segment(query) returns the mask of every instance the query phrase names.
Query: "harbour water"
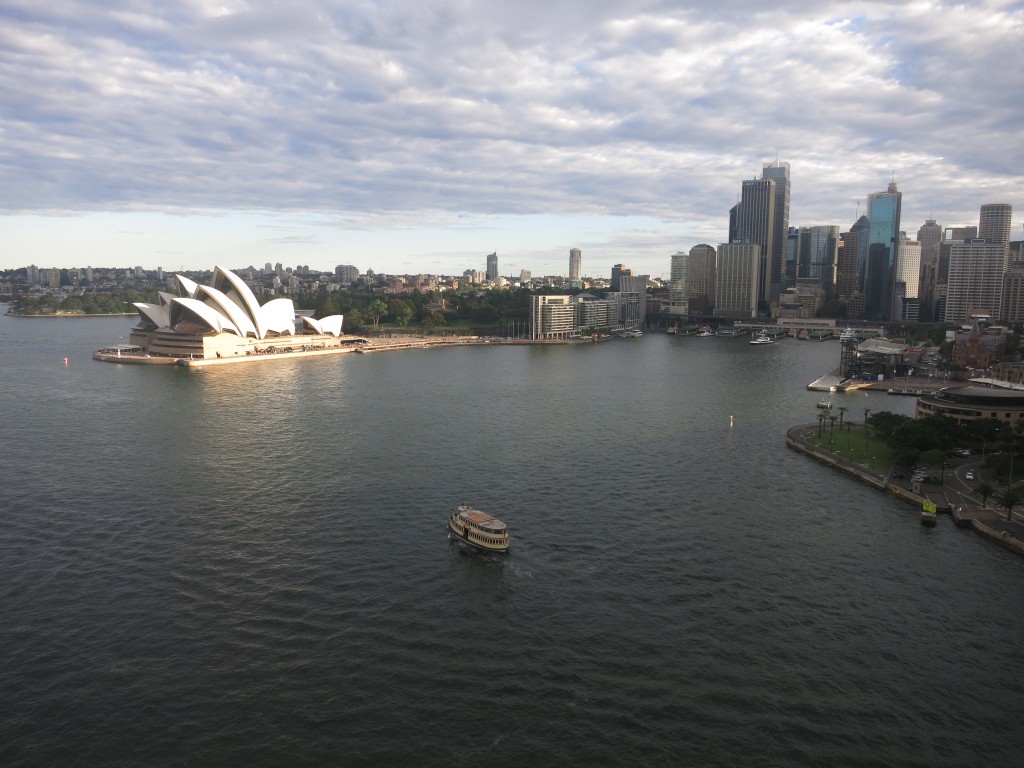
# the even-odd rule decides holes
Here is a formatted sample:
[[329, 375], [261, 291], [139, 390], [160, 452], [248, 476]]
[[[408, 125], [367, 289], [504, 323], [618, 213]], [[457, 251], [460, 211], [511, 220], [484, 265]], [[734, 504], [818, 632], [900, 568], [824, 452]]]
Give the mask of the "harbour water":
[[[837, 344], [789, 341], [753, 347], [745, 339], [656, 336], [569, 347], [462, 347], [244, 365], [196, 371], [93, 362], [90, 351], [128, 335], [129, 319], [20, 319], [0, 316], [0, 413], [4, 413], [0, 495], [0, 764], [11, 766], [343, 765], [348, 766], [667, 766], [672, 765], [1017, 766], [1024, 746], [1024, 561], [943, 518], [935, 529], [922, 529], [912, 508], [784, 448], [786, 427], [815, 420], [818, 394], [804, 387], [838, 362]], [[507, 521], [514, 542], [507, 557], [473, 552], [446, 538], [446, 513], [466, 501]], [[858, 421], [864, 409], [912, 412], [914, 399], [859, 392], [833, 396]]]

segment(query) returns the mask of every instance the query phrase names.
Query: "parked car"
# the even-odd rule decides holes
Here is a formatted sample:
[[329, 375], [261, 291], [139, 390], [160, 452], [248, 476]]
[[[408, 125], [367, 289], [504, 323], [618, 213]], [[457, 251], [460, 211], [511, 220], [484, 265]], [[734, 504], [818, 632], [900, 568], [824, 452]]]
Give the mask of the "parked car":
[[969, 471], [965, 473], [965, 479], [968, 480], [974, 480], [975, 478], [973, 471]]

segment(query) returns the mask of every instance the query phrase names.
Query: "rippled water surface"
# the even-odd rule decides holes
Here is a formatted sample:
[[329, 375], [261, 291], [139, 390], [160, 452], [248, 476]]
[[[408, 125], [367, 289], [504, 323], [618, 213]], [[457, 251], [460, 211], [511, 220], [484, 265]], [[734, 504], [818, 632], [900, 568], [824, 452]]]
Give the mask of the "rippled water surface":
[[[1024, 743], [1024, 562], [942, 518], [937, 529], [921, 529], [912, 509], [784, 448], [785, 428], [815, 419], [817, 395], [804, 386], [838, 362], [837, 344], [793, 341], [753, 348], [742, 339], [647, 337], [576, 347], [470, 347], [241, 365], [197, 371], [97, 363], [88, 353], [127, 334], [128, 319], [32, 320], [0, 317], [3, 436], [0, 535], [0, 763], [10, 765], [672, 766], [676, 765], [1017, 766]], [[468, 552], [446, 538], [445, 515], [464, 501], [504, 518], [514, 538], [508, 557]], [[858, 419], [865, 408], [912, 413], [912, 399], [860, 393], [835, 396]]]

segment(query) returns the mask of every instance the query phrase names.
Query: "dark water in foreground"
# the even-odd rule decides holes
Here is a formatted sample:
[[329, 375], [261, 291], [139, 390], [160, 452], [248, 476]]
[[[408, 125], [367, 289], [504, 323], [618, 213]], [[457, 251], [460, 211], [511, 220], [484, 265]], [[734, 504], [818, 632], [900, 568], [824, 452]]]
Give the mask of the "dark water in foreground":
[[[803, 387], [837, 362], [836, 345], [788, 341], [760, 348], [740, 340], [655, 337], [574, 348], [472, 348], [402, 352], [189, 371], [96, 363], [87, 354], [125, 334], [128, 320], [27, 320], [0, 317], [3, 442], [0, 495], [0, 765], [674, 766], [678, 765], [1017, 766], [1024, 740], [1024, 561], [949, 522], [923, 530], [912, 509], [784, 449], [785, 427], [814, 420], [816, 395]], [[459, 502], [471, 502], [509, 522], [514, 550], [506, 557], [467, 552], [445, 538], [445, 513]], [[908, 412], [911, 398], [837, 395], [859, 419], [864, 408]]]

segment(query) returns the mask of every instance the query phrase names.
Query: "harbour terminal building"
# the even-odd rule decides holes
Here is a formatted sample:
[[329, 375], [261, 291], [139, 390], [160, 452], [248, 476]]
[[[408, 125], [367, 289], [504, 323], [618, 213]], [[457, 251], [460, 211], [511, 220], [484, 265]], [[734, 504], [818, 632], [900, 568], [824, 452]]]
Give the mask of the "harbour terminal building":
[[962, 386], [944, 388], [934, 393], [920, 397], [916, 405], [916, 418], [932, 415], [942, 415], [951, 417], [960, 423], [981, 419], [994, 419], [1012, 425], [1024, 417], [1024, 390], [1017, 388], [1003, 388], [971, 384]]
[[183, 360], [210, 360], [289, 352], [306, 352], [340, 348], [344, 344], [359, 340], [342, 334], [343, 315], [336, 315], [318, 319], [303, 316], [297, 319], [292, 299], [279, 298], [260, 305], [250, 287], [234, 273], [221, 267], [215, 267], [211, 286], [203, 286], [181, 275], [175, 277], [181, 295], [159, 292], [157, 303], [134, 303], [139, 315], [138, 323], [131, 330], [129, 344], [105, 348], [93, 354], [95, 359], [118, 362], [173, 363]]

